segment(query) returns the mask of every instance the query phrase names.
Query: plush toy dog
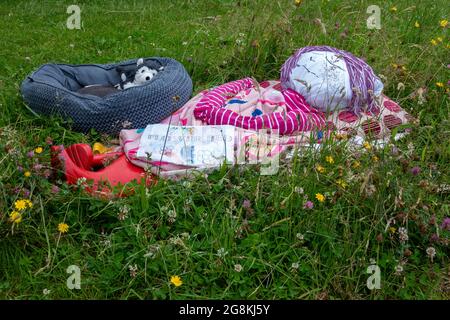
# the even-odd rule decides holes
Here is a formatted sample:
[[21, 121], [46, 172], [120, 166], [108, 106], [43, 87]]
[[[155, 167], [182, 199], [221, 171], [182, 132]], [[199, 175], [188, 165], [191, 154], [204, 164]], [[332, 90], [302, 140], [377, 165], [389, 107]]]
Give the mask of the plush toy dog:
[[117, 67], [116, 69], [119, 73], [121, 78], [121, 82], [115, 87], [120, 90], [125, 89], [136, 86], [142, 85], [151, 80], [158, 72], [163, 70], [164, 68], [163, 66], [157, 67], [152, 65], [148, 62], [143, 62], [145, 61], [141, 58], [137, 60], [136, 67], [128, 68], [130, 67]]

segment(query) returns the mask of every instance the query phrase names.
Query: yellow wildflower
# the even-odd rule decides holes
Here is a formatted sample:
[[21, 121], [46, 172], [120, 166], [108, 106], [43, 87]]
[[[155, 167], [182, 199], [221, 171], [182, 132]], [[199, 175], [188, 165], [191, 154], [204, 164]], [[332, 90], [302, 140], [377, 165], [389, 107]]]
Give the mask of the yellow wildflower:
[[30, 177], [31, 176], [31, 172], [27, 171], [25, 171], [24, 174], [25, 177]]
[[343, 189], [345, 189], [348, 185], [343, 179], [339, 179], [335, 182]]
[[324, 167], [319, 164], [317, 165], [316, 166], [316, 170], [320, 173], [324, 173], [326, 170]]
[[441, 27], [445, 28], [448, 24], [448, 20], [444, 19], [439, 22], [439, 23]]
[[372, 148], [371, 144], [369, 142], [365, 141], [363, 144], [363, 147], [367, 150], [371, 150]]
[[18, 211], [25, 210], [27, 206], [27, 202], [26, 201], [22, 199], [23, 200], [18, 200], [14, 202], [15, 209], [20, 210]]
[[25, 200], [26, 205], [30, 208], [32, 208], [33, 204], [29, 199], [25, 199], [24, 202]]
[[360, 162], [356, 160], [356, 161], [353, 162], [352, 166], [355, 170], [356, 169], [360, 167]]
[[43, 152], [43, 148], [42, 147], [39, 147], [35, 148], [34, 152], [38, 154], [42, 153]]
[[436, 39], [440, 44], [443, 40], [443, 38], [441, 37], [437, 37]]
[[298, 6], [302, 3], [302, 0], [295, 0], [295, 5]]
[[394, 6], [390, 8], [390, 11], [393, 12], [397, 12], [397, 10], [398, 10], [396, 6]]
[[416, 28], [420, 28], [420, 24], [417, 20], [414, 25]]
[[334, 162], [334, 160], [332, 156], [326, 156], [325, 160], [327, 160], [325, 161], [331, 164], [335, 163]]
[[433, 39], [430, 41], [433, 46], [436, 46], [438, 44], [436, 40], [434, 39]]
[[325, 200], [325, 196], [323, 194], [319, 193], [318, 192], [315, 196], [316, 199], [320, 202], [324, 202]]
[[69, 226], [65, 223], [59, 223], [57, 228], [60, 233], [67, 233], [69, 229]]
[[13, 223], [19, 224], [22, 220], [22, 214], [20, 212], [16, 211], [12, 211], [10, 215], [9, 221]]
[[172, 276], [170, 280], [171, 283], [177, 287], [181, 286], [183, 282], [182, 281], [180, 277], [178, 276]]
[[379, 159], [375, 154], [372, 158], [372, 159], [374, 162], [378, 162], [379, 160]]
[[394, 227], [390, 227], [389, 230], [390, 233], [393, 234], [396, 232], [396, 228]]
[[436, 82], [436, 86], [442, 88], [444, 87], [444, 84], [441, 82]]

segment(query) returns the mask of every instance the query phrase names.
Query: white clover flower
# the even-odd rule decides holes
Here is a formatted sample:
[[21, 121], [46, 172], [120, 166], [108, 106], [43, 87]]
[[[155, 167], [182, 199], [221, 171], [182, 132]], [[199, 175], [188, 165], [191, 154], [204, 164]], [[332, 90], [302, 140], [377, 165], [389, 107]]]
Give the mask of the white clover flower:
[[234, 269], [236, 272], [241, 272], [243, 269], [242, 265], [240, 264], [235, 264]]

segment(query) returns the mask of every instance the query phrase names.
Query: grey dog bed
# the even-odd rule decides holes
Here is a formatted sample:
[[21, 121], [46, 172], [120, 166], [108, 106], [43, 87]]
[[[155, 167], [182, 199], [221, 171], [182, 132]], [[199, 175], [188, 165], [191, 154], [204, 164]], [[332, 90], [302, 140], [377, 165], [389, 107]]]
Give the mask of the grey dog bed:
[[58, 114], [65, 118], [71, 118], [73, 122], [73, 129], [82, 132], [87, 132], [92, 128], [102, 133], [116, 134], [125, 128], [142, 128], [149, 124], [158, 123], [185, 104], [189, 99], [192, 93], [192, 81], [181, 63], [173, 59], [156, 57], [154, 58], [145, 58], [145, 62], [156, 67], [165, 67], [152, 80], [141, 86], [132, 87], [103, 97], [87, 94], [76, 93], [79, 89], [89, 85], [98, 84], [112, 86], [120, 82], [120, 75], [116, 70], [116, 66], [129, 67], [136, 65], [137, 59], [113, 64], [86, 64], [80, 65], [58, 64], [45, 64], [28, 76], [21, 85], [21, 92], [25, 101], [35, 113], [47, 115]]

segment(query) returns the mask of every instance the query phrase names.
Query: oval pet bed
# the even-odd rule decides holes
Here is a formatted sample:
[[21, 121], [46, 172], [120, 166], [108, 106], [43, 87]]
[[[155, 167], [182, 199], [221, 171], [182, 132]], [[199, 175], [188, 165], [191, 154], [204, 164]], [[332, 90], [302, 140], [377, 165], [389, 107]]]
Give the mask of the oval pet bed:
[[144, 127], [149, 124], [158, 123], [185, 104], [189, 99], [192, 93], [192, 81], [182, 64], [171, 58], [144, 58], [146, 63], [155, 64], [155, 66], [164, 67], [153, 79], [146, 84], [118, 91], [103, 97], [87, 94], [77, 93], [80, 89], [90, 85], [114, 86], [120, 82], [120, 74], [116, 71], [117, 66], [126, 67], [136, 65], [137, 59], [114, 64], [86, 64], [80, 65], [58, 64], [45, 64], [27, 77], [22, 83], [21, 92], [25, 101], [35, 113], [47, 115], [58, 114], [65, 118], [73, 119], [73, 129], [82, 132], [87, 132], [92, 128], [101, 133], [118, 134], [121, 129], [128, 128]]

